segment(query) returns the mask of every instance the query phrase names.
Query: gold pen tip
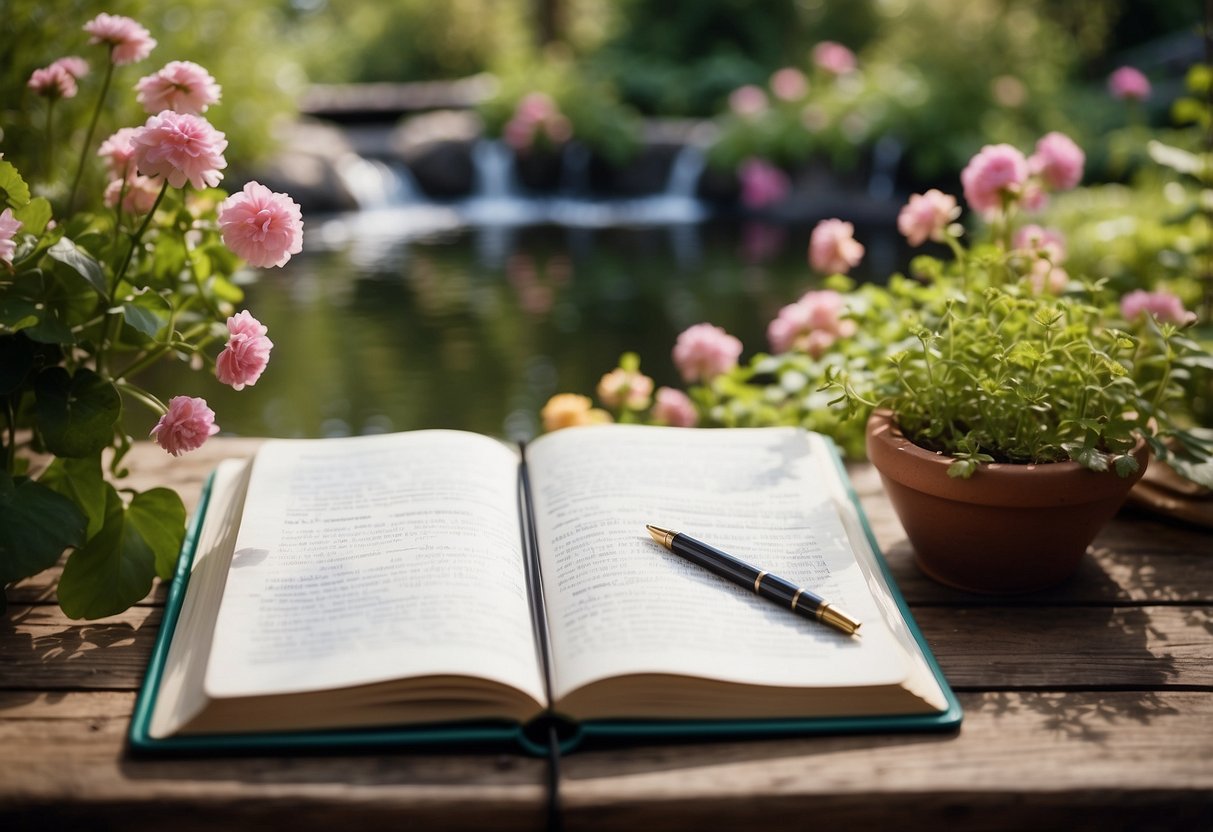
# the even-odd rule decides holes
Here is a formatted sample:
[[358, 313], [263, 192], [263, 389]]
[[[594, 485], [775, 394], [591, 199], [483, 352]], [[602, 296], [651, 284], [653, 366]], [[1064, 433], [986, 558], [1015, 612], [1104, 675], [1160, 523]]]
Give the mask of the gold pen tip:
[[819, 615], [822, 622], [847, 634], [858, 636], [858, 629], [862, 626], [862, 622], [857, 621], [852, 617], [833, 606], [827, 603], [822, 606]]
[[670, 550], [673, 537], [678, 533], [649, 524], [646, 524], [646, 528], [655, 542]]

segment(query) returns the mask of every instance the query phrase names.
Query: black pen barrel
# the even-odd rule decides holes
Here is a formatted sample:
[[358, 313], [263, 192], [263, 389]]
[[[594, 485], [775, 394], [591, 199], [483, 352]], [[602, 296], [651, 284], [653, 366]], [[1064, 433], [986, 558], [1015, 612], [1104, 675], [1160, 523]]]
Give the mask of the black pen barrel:
[[770, 574], [746, 562], [682, 533], [673, 536], [670, 544], [673, 550], [687, 559], [717, 575], [752, 590], [759, 595], [806, 617], [815, 618], [819, 607], [824, 603], [821, 597], [778, 576]]

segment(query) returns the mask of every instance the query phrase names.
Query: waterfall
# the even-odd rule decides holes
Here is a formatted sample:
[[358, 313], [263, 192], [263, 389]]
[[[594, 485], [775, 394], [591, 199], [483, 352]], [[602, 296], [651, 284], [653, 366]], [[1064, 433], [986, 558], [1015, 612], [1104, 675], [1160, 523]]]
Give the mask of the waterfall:
[[696, 198], [699, 180], [706, 165], [706, 156], [702, 149], [693, 144], [687, 144], [677, 154], [673, 160], [663, 195], [675, 197]]
[[503, 225], [525, 224], [537, 221], [542, 209], [537, 200], [527, 198], [522, 195], [516, 179], [514, 152], [501, 140], [480, 139], [472, 147], [472, 158], [474, 177], [473, 194], [459, 206], [460, 213], [470, 224]]
[[416, 204], [425, 200], [411, 172], [401, 163], [393, 163], [379, 159], [368, 159], [353, 153], [344, 155], [336, 161], [335, 167], [343, 182], [362, 210], [391, 208]]

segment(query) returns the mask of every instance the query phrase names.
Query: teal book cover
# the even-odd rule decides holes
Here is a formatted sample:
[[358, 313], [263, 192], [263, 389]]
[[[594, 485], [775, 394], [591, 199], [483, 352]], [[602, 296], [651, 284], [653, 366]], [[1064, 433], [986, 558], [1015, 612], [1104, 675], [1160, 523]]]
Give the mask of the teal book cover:
[[[347, 753], [393, 749], [477, 749], [549, 755], [551, 736], [557, 736], [561, 753], [607, 745], [804, 736], [815, 734], [882, 733], [955, 730], [962, 721], [962, 709], [891, 575], [835, 446], [817, 438], [852, 518], [871, 555], [871, 567], [877, 581], [884, 584], [888, 598], [939, 695], [939, 705], [928, 712], [765, 718], [588, 718], [577, 720], [545, 715], [523, 724], [509, 719], [411, 723], [317, 730], [219, 731], [153, 736], [152, 723], [189, 585], [207, 513], [215, 511], [213, 475], [207, 486], [191, 523], [168, 595], [164, 614], [130, 725], [128, 746], [134, 754], [171, 755], [261, 753], [269, 754], [303, 751], [339, 751]], [[528, 585], [543, 581], [529, 575], [540, 570], [533, 517], [522, 517], [522, 525], [533, 564], [528, 564]], [[521, 467], [518, 501], [520, 515], [535, 511], [525, 461]], [[547, 656], [546, 628], [536, 625], [537, 635]], [[547, 619], [540, 600], [534, 617]], [[637, 428], [641, 431], [677, 429]]]

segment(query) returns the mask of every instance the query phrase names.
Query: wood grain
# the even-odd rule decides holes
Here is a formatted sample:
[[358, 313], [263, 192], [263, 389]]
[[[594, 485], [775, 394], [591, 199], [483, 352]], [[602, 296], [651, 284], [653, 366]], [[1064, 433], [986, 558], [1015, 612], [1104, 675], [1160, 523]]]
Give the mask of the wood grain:
[[[1152, 828], [1150, 818], [1188, 829], [1213, 808], [1213, 692], [1005, 693], [962, 694], [967, 719], [959, 733], [939, 735], [845, 736], [734, 743], [680, 744], [576, 752], [564, 759], [562, 789], [568, 829], [683, 829], [756, 828], [778, 822], [801, 828], [806, 807], [813, 806], [814, 825], [830, 822], [865, 828], [891, 824], [898, 829], [938, 829], [942, 821], [981, 829], [1048, 828]], [[169, 822], [175, 830], [201, 828], [220, 819], [238, 829], [273, 822], [275, 812], [288, 812], [292, 829], [327, 829], [342, 817], [357, 817], [358, 830], [387, 828], [393, 817], [424, 828], [539, 829], [542, 815], [544, 762], [514, 755], [419, 754], [149, 761], [126, 758], [122, 742], [134, 695], [110, 692], [61, 694], [0, 692], [0, 741], [8, 752], [0, 758], [0, 813], [8, 830], [36, 818], [53, 828], [91, 818], [93, 823], [140, 830]], [[1133, 768], [1133, 790], [1122, 788], [1128, 766]]]
[[[951, 684], [959, 688], [986, 690], [1029, 688], [1213, 688], [1213, 612], [1204, 607], [1047, 607], [1026, 611], [1009, 607], [921, 608], [916, 613], [917, 620]], [[7, 624], [0, 621], [0, 689], [91, 690], [134, 690], [142, 680], [160, 619], [160, 608], [138, 607], [102, 622], [78, 622], [65, 618], [57, 607], [39, 605], [10, 611]]]

